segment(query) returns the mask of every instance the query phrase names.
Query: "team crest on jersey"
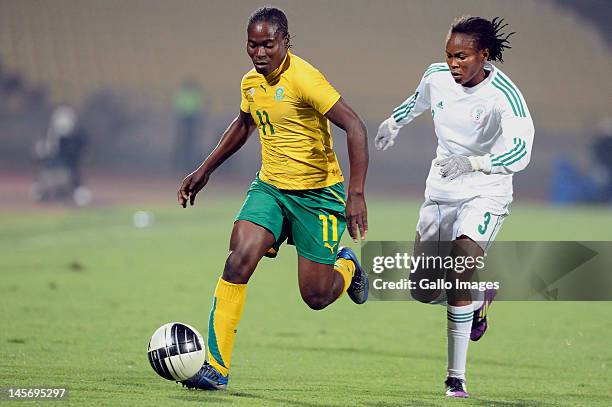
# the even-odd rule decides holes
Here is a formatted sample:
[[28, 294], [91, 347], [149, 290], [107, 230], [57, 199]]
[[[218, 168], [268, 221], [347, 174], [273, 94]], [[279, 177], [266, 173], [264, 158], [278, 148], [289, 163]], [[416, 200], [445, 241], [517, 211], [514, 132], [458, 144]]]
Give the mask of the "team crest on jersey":
[[473, 107], [471, 111], [470, 115], [472, 119], [475, 123], [481, 123], [482, 121], [486, 111], [485, 106], [481, 105], [476, 105], [478, 106]]
[[282, 101], [284, 97], [284, 88], [282, 87], [278, 87], [275, 92], [275, 100], [278, 101]]
[[253, 97], [254, 97], [255, 93], [255, 88], [250, 88], [249, 91], [250, 96]]

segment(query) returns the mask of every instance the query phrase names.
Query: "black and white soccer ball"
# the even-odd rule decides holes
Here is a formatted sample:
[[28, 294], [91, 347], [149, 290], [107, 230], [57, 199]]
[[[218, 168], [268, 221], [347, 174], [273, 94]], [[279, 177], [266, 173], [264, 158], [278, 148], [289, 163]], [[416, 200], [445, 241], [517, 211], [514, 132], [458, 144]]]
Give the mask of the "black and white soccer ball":
[[205, 362], [206, 351], [203, 339], [199, 332], [191, 326], [183, 323], [176, 322], [172, 322], [163, 325], [154, 332], [149, 342], [148, 349], [148, 359], [154, 371], [167, 380], [178, 381], [187, 380], [196, 374]]

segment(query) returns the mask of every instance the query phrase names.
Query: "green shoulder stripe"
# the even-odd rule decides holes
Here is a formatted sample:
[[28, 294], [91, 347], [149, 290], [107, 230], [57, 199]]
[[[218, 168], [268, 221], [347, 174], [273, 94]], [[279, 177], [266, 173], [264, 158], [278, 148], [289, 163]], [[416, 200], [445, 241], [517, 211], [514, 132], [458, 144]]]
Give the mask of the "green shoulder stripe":
[[507, 90], [499, 84], [499, 83], [496, 78], [492, 83], [494, 87], [495, 87], [501, 91], [506, 97], [515, 115], [515, 116], [520, 117], [519, 113], [517, 113], [517, 109], [514, 103]]
[[526, 117], [526, 114], [523, 102], [523, 100], [520, 93], [515, 85], [504, 75], [499, 72], [498, 72], [496, 77], [500, 78], [503, 83], [507, 85], [507, 86], [516, 97], [517, 102], [518, 101], [517, 105], [521, 111], [522, 117]]
[[440, 67], [436, 68], [432, 68], [426, 71], [423, 77], [427, 77], [432, 74], [438, 72], [449, 71], [451, 70], [447, 67]]
[[520, 103], [520, 99], [515, 92], [509, 85], [502, 81], [501, 80], [499, 76], [495, 78], [493, 82], [506, 90], [512, 99], [517, 112], [519, 117], [525, 117], [522, 110], [521, 109]]
[[448, 68], [448, 65], [445, 63], [435, 63], [433, 64], [432, 64], [427, 68], [425, 72], [427, 72], [431, 70], [433, 70], [441, 68]]

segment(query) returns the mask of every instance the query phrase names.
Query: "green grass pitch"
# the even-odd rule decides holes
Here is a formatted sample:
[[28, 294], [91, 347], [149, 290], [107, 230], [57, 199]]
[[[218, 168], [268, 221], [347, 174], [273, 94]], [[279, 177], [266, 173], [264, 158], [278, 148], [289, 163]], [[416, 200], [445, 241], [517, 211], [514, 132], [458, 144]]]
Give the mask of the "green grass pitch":
[[[213, 289], [224, 262], [232, 220], [241, 203], [242, 196], [216, 197], [203, 193], [194, 209], [156, 207], [154, 227], [138, 230], [131, 224], [134, 207], [38, 213], [1, 212], [0, 217], [0, 387], [66, 386], [71, 394], [64, 405], [194, 406], [198, 405], [383, 406], [558, 406], [612, 406], [612, 303], [495, 302], [491, 328], [481, 342], [471, 344], [468, 362], [468, 384], [472, 397], [467, 400], [446, 400], [443, 395], [446, 360], [445, 311], [440, 307], [398, 302], [373, 302], [357, 307], [344, 297], [324, 311], [311, 311], [299, 298], [294, 248], [285, 246], [276, 260], [264, 259], [249, 284], [248, 298], [235, 347], [229, 392], [218, 393], [192, 392], [157, 376], [149, 366], [145, 348], [152, 332], [163, 323], [175, 320], [193, 324], [205, 335]], [[515, 205], [498, 238], [505, 240], [611, 240], [612, 221], [608, 208], [553, 209], [546, 207]], [[370, 199], [370, 240], [413, 240], [418, 203], [394, 199]]]

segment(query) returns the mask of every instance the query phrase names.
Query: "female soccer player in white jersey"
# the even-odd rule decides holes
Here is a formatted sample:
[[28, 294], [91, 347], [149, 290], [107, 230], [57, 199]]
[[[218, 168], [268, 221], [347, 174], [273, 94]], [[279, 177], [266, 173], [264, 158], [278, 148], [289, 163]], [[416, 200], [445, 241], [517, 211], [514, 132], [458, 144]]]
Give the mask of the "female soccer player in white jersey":
[[[399, 130], [427, 109], [431, 109], [438, 146], [426, 181], [425, 200], [420, 210], [415, 242], [451, 241], [450, 255], [482, 256], [494, 239], [507, 215], [513, 192], [512, 182], [513, 174], [524, 169], [530, 161], [534, 130], [533, 122], [522, 94], [506, 74], [488, 61], [503, 62], [502, 53], [509, 45], [508, 38], [514, 33], [502, 34], [502, 19], [495, 18], [491, 21], [478, 17], [464, 16], [455, 20], [451, 26], [446, 43], [446, 63], [434, 63], [426, 70], [415, 92], [393, 111], [392, 115], [380, 125], [375, 141], [376, 148], [383, 151], [393, 145]], [[448, 374], [445, 383], [447, 397], [468, 397], [465, 375], [468, 341], [481, 339], [487, 327], [486, 311], [496, 293], [492, 290], [477, 298], [454, 289], [447, 291]], [[439, 298], [415, 295], [421, 302], [440, 303]], [[458, 274], [452, 271], [446, 275], [447, 281], [454, 281]]]

